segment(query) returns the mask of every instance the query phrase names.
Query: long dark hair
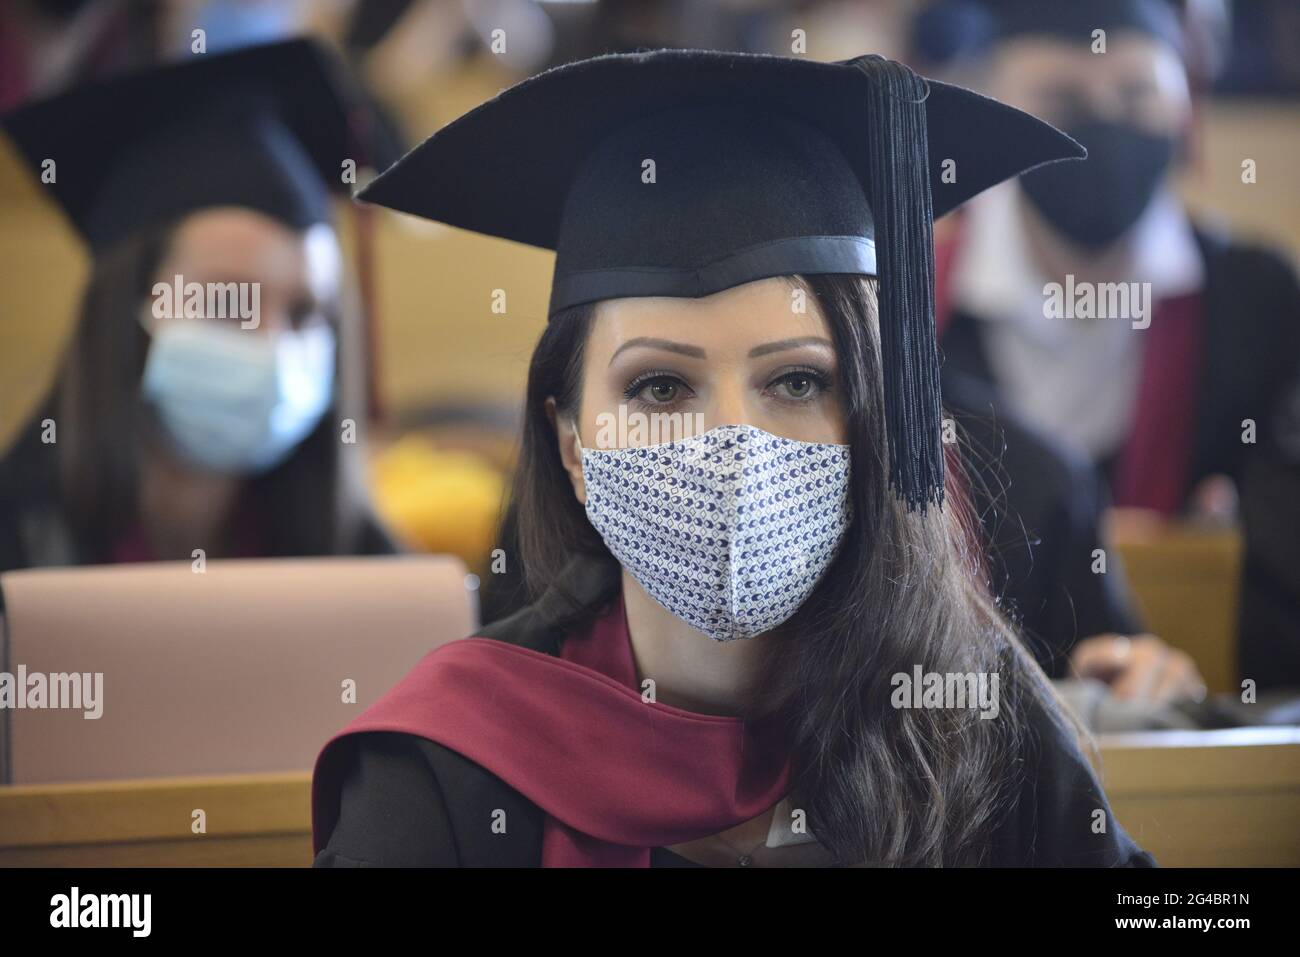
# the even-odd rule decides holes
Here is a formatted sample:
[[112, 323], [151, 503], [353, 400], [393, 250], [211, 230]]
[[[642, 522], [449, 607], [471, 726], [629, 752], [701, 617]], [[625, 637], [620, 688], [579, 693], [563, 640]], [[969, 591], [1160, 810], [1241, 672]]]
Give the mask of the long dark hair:
[[[137, 317], [152, 288], [156, 272], [168, 248], [173, 228], [160, 227], [136, 233], [96, 255], [82, 302], [80, 315], [66, 351], [51, 403], [58, 430], [58, 443], [45, 448], [56, 454], [60, 509], [84, 562], [108, 561], [114, 546], [138, 520], [138, 469], [142, 441], [157, 424], [139, 392], [150, 338]], [[239, 505], [253, 509], [269, 556], [346, 554], [360, 550], [362, 537], [376, 526], [363, 487], [363, 445], [341, 442], [340, 421], [351, 417], [360, 433], [364, 426], [364, 375], [357, 322], [347, 321], [351, 300], [343, 298], [329, 317], [340, 342], [334, 404], [282, 465], [247, 482]]]
[[[990, 598], [973, 521], [958, 479], [950, 480], [945, 508], [911, 512], [887, 487], [888, 460], [874, 280], [850, 275], [791, 277], [814, 296], [829, 326], [839, 359], [838, 383], [851, 451], [853, 520], [838, 555], [816, 589], [774, 642], [750, 714], [779, 713], [788, 731], [794, 773], [789, 794], [822, 844], [842, 863], [974, 865], [987, 862], [995, 831], [1009, 813], [1020, 785], [1031, 707], [1042, 706], [1060, 721], [1054, 693]], [[575, 414], [594, 306], [578, 306], [552, 318], [532, 355], [519, 465], [503, 531], [518, 549], [528, 596], [550, 589], [568, 560], [579, 553], [614, 560], [579, 505], [560, 459], [545, 401], [554, 396], [559, 415]], [[1001, 707], [995, 720], [980, 719], [975, 709], [893, 708], [891, 676], [912, 673], [915, 665], [925, 672], [998, 674]], [[949, 454], [950, 476], [960, 464]]]

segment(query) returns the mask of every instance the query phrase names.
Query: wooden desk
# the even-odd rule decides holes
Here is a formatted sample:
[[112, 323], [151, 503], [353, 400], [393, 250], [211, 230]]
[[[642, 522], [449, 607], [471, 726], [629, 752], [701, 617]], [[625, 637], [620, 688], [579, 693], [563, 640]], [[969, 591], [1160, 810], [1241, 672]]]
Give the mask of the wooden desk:
[[[0, 866], [308, 866], [310, 862], [310, 773], [289, 773], [0, 787]], [[1198, 732], [1175, 731], [1107, 736], [1099, 739], [1105, 787], [1117, 816], [1141, 846], [1153, 853], [1162, 866], [1300, 866], [1300, 728], [1252, 729]], [[207, 834], [191, 834], [191, 814], [198, 807], [207, 813]]]
[[1099, 736], [1106, 793], [1119, 820], [1138, 843], [1166, 867], [1209, 866], [1300, 866], [1300, 728], [1246, 728], [1214, 731], [1170, 731]]
[[[72, 866], [95, 867], [134, 866], [308, 866], [311, 861], [310, 818], [310, 772], [113, 781], [0, 787], [0, 866]], [[194, 809], [206, 812], [206, 834], [191, 833]]]

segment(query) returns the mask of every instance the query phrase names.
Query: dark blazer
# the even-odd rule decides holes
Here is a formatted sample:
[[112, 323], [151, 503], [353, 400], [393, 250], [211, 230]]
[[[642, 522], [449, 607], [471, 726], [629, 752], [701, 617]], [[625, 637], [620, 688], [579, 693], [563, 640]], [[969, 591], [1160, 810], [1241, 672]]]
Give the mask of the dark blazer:
[[[544, 811], [485, 769], [436, 742], [400, 733], [371, 732], [343, 738], [335, 747], [346, 747], [337, 823], [315, 861], [315, 866], [540, 866]], [[1155, 866], [1151, 856], [1138, 848], [1114, 818], [1096, 778], [1075, 741], [1056, 715], [1038, 709], [1030, 714], [1031, 735], [1024, 754], [1027, 772], [1016, 802], [993, 834], [988, 863], [995, 865], [1074, 866]], [[571, 609], [609, 595], [619, 582], [619, 568], [608, 561], [577, 560], [561, 580], [577, 600], [566, 599], [554, 591], [476, 633], [554, 655], [580, 618]], [[652, 850], [651, 866], [692, 866], [689, 862], [662, 848]], [[506, 834], [495, 833], [490, 823], [496, 811], [505, 811]], [[1104, 834], [1093, 833], [1098, 811], [1103, 812]]]

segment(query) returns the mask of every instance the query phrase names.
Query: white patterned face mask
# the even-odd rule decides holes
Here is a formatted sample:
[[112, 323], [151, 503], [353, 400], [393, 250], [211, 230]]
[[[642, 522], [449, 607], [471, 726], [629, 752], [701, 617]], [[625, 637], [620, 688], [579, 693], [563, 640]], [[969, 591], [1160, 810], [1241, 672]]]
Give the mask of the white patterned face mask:
[[836, 554], [850, 520], [849, 487], [850, 446], [789, 440], [748, 425], [725, 425], [677, 442], [607, 450], [583, 448], [581, 454], [588, 518], [615, 557], [651, 597], [686, 622], [718, 642], [747, 638], [769, 631], [790, 618], [808, 598]]

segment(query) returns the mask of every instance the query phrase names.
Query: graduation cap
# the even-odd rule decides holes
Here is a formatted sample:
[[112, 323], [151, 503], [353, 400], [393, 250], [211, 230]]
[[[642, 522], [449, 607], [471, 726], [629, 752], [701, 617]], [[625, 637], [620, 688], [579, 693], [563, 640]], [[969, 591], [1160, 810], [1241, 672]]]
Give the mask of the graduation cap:
[[702, 297], [746, 282], [782, 275], [844, 273], [879, 277], [880, 330], [892, 487], [914, 508], [942, 502], [944, 477], [937, 349], [934, 329], [932, 220], [995, 183], [1046, 162], [1086, 155], [1072, 139], [1029, 115], [958, 87], [922, 79], [900, 64], [873, 55], [832, 63], [769, 55], [687, 50], [607, 55], [563, 65], [519, 83], [440, 130], [371, 182], [358, 198], [413, 215], [556, 251], [549, 317], [578, 304], [629, 296]]
[[56, 97], [25, 105], [0, 118], [0, 124], [39, 177], [47, 160], [54, 160], [54, 179], [46, 185], [93, 251], [99, 251], [143, 227], [169, 221], [200, 208], [229, 205], [255, 209], [297, 229], [331, 220], [330, 189], [344, 192], [343, 161], [351, 159], [360, 168], [369, 163], [365, 105], [334, 56], [314, 41], [303, 38], [255, 46], [228, 53], [204, 54], [85, 86]]

